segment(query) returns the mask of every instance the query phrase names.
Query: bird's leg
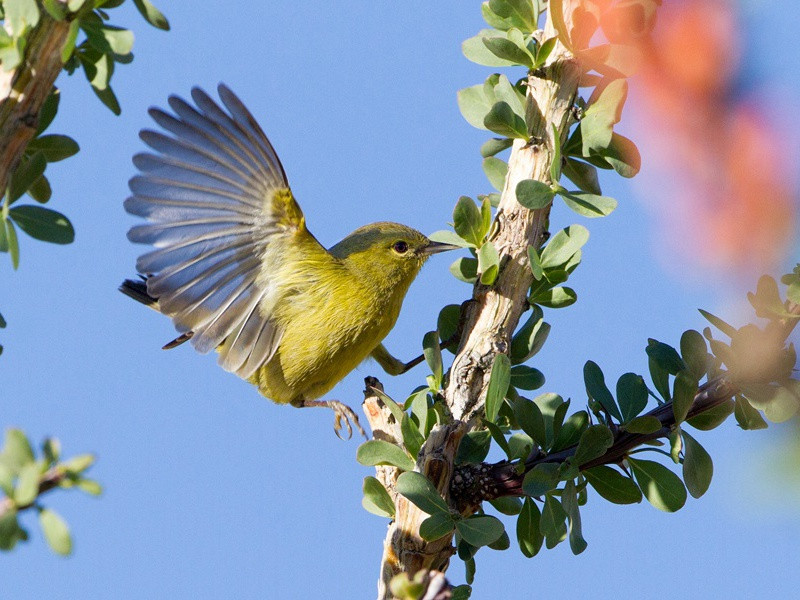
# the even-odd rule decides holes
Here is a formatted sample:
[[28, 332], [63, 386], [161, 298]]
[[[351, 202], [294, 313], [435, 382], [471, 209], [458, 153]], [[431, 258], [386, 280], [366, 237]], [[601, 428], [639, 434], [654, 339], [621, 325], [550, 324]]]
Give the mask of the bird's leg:
[[[424, 353], [405, 363], [395, 357], [387, 350], [382, 343], [371, 353], [371, 357], [390, 375], [398, 375], [403, 374], [411, 369], [425, 360]], [[451, 349], [457, 346], [462, 336], [463, 329], [466, 319], [467, 307], [475, 301], [469, 300], [461, 304], [461, 313], [457, 331], [446, 340], [439, 344], [441, 348]]]
[[[333, 400], [314, 400], [300, 399], [291, 403], [297, 407], [312, 407], [317, 406], [326, 407], [332, 409], [335, 414], [334, 429], [336, 436], [343, 440], [352, 438], [352, 430], [351, 421], [362, 435], [367, 439], [369, 439], [356, 414], [350, 407], [339, 401]], [[348, 434], [346, 438], [342, 436], [341, 432], [343, 428], [342, 421], [343, 421]]]

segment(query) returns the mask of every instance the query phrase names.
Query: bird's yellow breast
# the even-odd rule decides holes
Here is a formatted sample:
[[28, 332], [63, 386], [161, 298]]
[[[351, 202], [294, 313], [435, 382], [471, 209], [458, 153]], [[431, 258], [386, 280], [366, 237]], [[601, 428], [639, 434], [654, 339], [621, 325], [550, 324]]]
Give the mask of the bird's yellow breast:
[[325, 278], [316, 280], [301, 292], [284, 298], [274, 308], [274, 319], [283, 326], [283, 335], [277, 351], [273, 358], [256, 372], [250, 380], [263, 395], [278, 403], [287, 403], [318, 398], [327, 392], [367, 357], [387, 335], [396, 322], [401, 306], [403, 294], [377, 295], [362, 289], [365, 283], [355, 278], [345, 268], [334, 272], [327, 269]]

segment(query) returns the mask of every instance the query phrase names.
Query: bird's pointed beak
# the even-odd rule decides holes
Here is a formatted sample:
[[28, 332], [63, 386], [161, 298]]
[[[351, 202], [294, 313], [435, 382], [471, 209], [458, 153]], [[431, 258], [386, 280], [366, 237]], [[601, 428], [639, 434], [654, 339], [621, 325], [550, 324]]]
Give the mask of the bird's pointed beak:
[[422, 249], [422, 253], [426, 255], [430, 255], [451, 250], [459, 249], [461, 246], [456, 245], [433, 241], [429, 241], [429, 244]]

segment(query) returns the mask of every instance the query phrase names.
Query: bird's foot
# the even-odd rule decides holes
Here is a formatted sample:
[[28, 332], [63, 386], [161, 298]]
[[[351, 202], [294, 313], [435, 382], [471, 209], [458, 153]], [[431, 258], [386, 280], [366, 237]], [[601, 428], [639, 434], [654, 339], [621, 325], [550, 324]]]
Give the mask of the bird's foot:
[[[332, 400], [303, 400], [302, 407], [317, 406], [327, 407], [333, 410], [335, 414], [334, 427], [335, 434], [342, 440], [351, 439], [353, 430], [353, 424], [359, 432], [367, 439], [369, 439], [365, 431], [359, 421], [357, 414], [348, 406], [340, 401]], [[344, 428], [347, 432], [346, 438], [341, 434]]]

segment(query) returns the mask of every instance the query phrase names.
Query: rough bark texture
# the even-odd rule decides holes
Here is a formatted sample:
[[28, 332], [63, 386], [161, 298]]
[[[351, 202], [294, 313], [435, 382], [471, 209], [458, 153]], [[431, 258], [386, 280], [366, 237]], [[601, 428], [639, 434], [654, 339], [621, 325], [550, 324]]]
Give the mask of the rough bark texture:
[[68, 34], [70, 23], [66, 21], [54, 21], [45, 11], [41, 11], [39, 23], [29, 32], [23, 62], [15, 69], [8, 72], [0, 70], [0, 190], [5, 191], [10, 176], [17, 167], [28, 143], [34, 136], [38, 123], [39, 112], [63, 66], [61, 59], [61, 52]]
[[[452, 366], [444, 398], [453, 418], [452, 423], [434, 428], [418, 455], [416, 470], [427, 476], [453, 507], [449, 492], [456, 451], [463, 435], [477, 423], [483, 413], [485, 390], [495, 355], [509, 351], [510, 337], [527, 305], [527, 293], [532, 281], [527, 255], [528, 246], [540, 247], [545, 238], [549, 209], [531, 211], [517, 203], [515, 189], [520, 180], [531, 179], [550, 182], [549, 172], [553, 154], [553, 125], [564, 142], [577, 92], [580, 69], [574, 58], [564, 46], [558, 43], [545, 66], [528, 78], [528, 99], [538, 109], [531, 125], [531, 141], [515, 140], [509, 160], [508, 173], [490, 238], [501, 256], [501, 268], [496, 282], [491, 286], [475, 285], [474, 296], [465, 316], [461, 342]], [[395, 500], [396, 514], [385, 539], [378, 593], [378, 599], [392, 599], [389, 584], [393, 576], [404, 571], [411, 576], [421, 569], [445, 571], [454, 552], [450, 535], [429, 543], [419, 536], [419, 526], [428, 515], [394, 491], [394, 482], [398, 474], [393, 467], [377, 467], [378, 477]], [[365, 410], [376, 439], [400, 440], [397, 424], [376, 396], [367, 396]], [[548, 15], [543, 39], [555, 36], [555, 31]]]

